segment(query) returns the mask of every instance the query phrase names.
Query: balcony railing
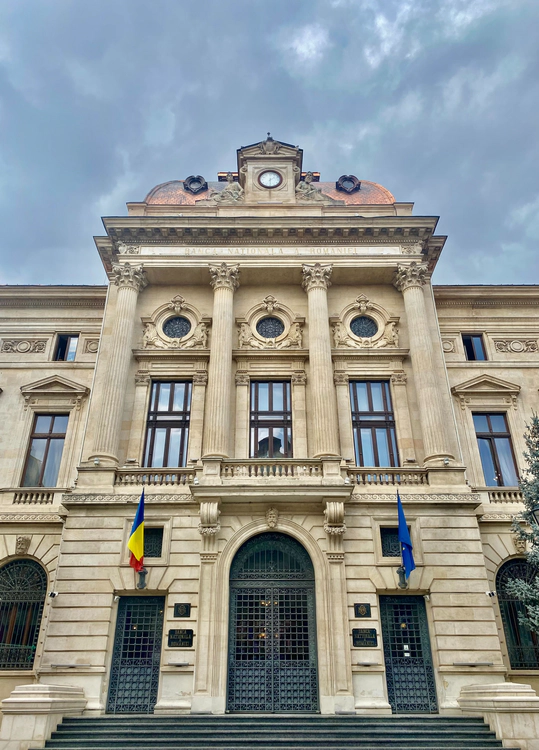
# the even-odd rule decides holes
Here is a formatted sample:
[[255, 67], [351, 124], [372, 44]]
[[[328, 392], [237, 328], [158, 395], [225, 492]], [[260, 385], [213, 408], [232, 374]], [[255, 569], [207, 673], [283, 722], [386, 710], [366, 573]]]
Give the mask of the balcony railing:
[[[37, 505], [49, 505], [61, 502], [62, 494], [68, 491], [64, 488], [14, 488], [2, 490], [2, 494], [8, 493], [12, 493], [12, 504]], [[5, 499], [9, 502], [8, 498]]]
[[180, 468], [176, 469], [166, 468], [162, 469], [146, 468], [144, 469], [120, 469], [116, 471], [115, 486], [126, 487], [131, 487], [144, 485], [153, 487], [164, 486], [175, 486], [188, 485], [194, 480], [195, 476], [194, 470], [190, 468]]
[[347, 469], [347, 475], [352, 483], [362, 486], [408, 486], [429, 485], [427, 470], [422, 468], [406, 469], [397, 467], [393, 468], [367, 468], [353, 467]]
[[496, 489], [488, 488], [490, 503], [523, 503], [523, 496], [521, 491], [516, 488], [504, 488]]
[[251, 459], [247, 460], [226, 461], [221, 464], [221, 479], [227, 480], [262, 479], [293, 480], [321, 479], [323, 471], [321, 462], [316, 460], [271, 459], [265, 460]]

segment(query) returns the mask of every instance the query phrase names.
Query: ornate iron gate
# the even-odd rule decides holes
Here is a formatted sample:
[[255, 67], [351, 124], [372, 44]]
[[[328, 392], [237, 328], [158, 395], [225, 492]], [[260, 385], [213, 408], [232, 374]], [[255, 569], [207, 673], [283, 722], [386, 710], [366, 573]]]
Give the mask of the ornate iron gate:
[[120, 597], [111, 670], [107, 709], [108, 713], [152, 713], [157, 699], [163, 627], [164, 597]]
[[507, 584], [513, 580], [521, 580], [531, 584], [539, 573], [537, 569], [522, 558], [513, 558], [502, 565], [498, 572], [496, 580], [496, 588], [510, 662], [512, 670], [525, 669], [531, 670], [539, 668], [539, 634], [529, 630], [519, 622], [519, 613], [526, 614], [526, 606], [507, 591]]
[[394, 713], [437, 713], [438, 711], [428, 625], [423, 597], [419, 596], [380, 596], [382, 630], [388, 694], [388, 699]]
[[318, 696], [314, 572], [311, 560], [303, 547], [290, 537], [276, 533], [265, 533], [251, 539], [240, 548], [233, 562], [230, 578], [230, 616], [228, 682], [228, 711], [318, 712]]

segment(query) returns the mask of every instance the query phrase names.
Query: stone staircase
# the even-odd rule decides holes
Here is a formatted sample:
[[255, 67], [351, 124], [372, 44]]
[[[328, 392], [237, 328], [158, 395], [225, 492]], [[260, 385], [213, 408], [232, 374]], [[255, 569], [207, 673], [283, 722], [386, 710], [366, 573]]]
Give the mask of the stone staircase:
[[412, 716], [377, 717], [357, 716], [279, 715], [244, 715], [156, 717], [145, 715], [131, 715], [88, 718], [65, 718], [46, 744], [47, 750], [319, 750], [492, 750], [503, 746], [481, 719], [464, 717]]

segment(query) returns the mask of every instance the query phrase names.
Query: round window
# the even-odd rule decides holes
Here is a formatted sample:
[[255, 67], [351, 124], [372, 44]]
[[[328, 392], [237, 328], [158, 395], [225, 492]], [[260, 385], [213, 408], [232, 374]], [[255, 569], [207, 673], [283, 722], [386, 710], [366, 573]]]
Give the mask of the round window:
[[257, 332], [264, 338], [268, 339], [272, 339], [277, 337], [283, 333], [285, 329], [283, 322], [279, 319], [275, 317], [265, 317], [258, 321], [256, 328]]
[[363, 338], [371, 338], [378, 332], [378, 325], [372, 318], [365, 316], [358, 316], [351, 321], [350, 326], [351, 331], [357, 336]]
[[169, 318], [164, 324], [163, 329], [164, 334], [170, 338], [182, 338], [190, 332], [191, 328], [191, 324], [189, 320], [182, 316]]

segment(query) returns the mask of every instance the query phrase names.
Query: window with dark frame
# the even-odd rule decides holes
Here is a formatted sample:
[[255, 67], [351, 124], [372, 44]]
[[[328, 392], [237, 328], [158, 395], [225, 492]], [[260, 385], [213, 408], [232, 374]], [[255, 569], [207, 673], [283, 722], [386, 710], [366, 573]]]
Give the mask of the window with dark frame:
[[462, 338], [467, 361], [484, 361], [487, 359], [482, 336], [481, 334], [462, 334]]
[[289, 381], [251, 381], [250, 439], [250, 457], [255, 458], [292, 458], [292, 424], [291, 401], [291, 389]]
[[48, 414], [35, 414], [34, 422], [24, 468], [22, 487], [56, 487], [64, 444], [69, 415], [65, 414], [54, 415]]
[[144, 532], [144, 558], [159, 558], [162, 556], [163, 538], [163, 527], [145, 527]]
[[144, 455], [144, 466], [153, 468], [180, 467], [186, 465], [189, 430], [192, 385], [190, 381], [160, 382], [153, 382], [152, 387], [148, 414]]
[[56, 361], [66, 361], [71, 362], [75, 360], [79, 337], [78, 335], [65, 334], [60, 334], [58, 337], [54, 359]]
[[394, 527], [381, 527], [380, 531], [382, 554], [383, 557], [401, 557], [401, 546], [398, 534], [398, 528]]
[[356, 458], [356, 465], [364, 467], [394, 467], [399, 466], [394, 417], [392, 408], [389, 381], [350, 381], [350, 393], [354, 442]]
[[505, 413], [473, 413], [474, 424], [484, 476], [485, 486], [508, 486], [513, 487], [518, 486], [518, 475], [514, 453]]

